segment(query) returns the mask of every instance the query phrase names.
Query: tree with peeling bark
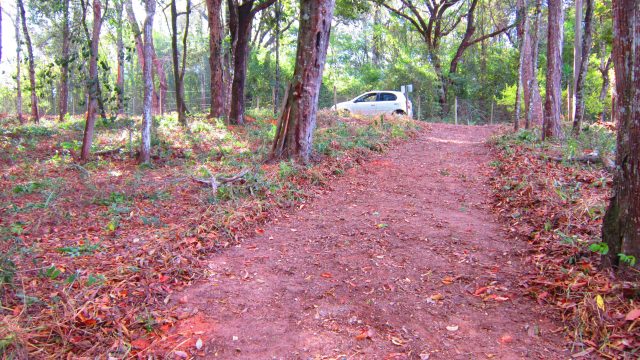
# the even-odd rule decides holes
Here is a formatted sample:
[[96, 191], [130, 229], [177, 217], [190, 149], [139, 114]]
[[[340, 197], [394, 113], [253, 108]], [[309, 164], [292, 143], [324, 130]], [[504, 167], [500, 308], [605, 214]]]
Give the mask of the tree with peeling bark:
[[171, 0], [170, 6], [171, 18], [171, 28], [172, 32], [171, 37], [172, 57], [174, 77], [175, 86], [176, 104], [179, 123], [183, 126], [187, 124], [186, 115], [187, 117], [187, 109], [185, 101], [184, 86], [184, 79], [187, 54], [187, 41], [191, 8], [191, 1], [187, 0], [186, 5], [186, 11], [183, 13], [185, 17], [185, 26], [183, 31], [182, 48], [182, 65], [180, 65], [178, 44], [177, 42], [178, 30], [177, 21], [179, 16], [175, 0]]
[[141, 136], [141, 145], [138, 159], [140, 163], [150, 163], [151, 141], [152, 111], [153, 81], [152, 73], [153, 63], [152, 55], [153, 51], [153, 37], [152, 33], [153, 27], [153, 21], [156, 5], [155, 0], [145, 0], [145, 5], [146, 17], [144, 23], [144, 46], [143, 50], [144, 58], [143, 74], [144, 90], [143, 113]]
[[564, 16], [562, 6], [562, 0], [548, 0], [548, 27], [547, 58], [546, 95], [544, 113], [544, 119], [542, 135], [543, 140], [550, 138], [562, 138], [563, 134], [561, 126], [562, 86], [561, 88], [562, 65], [563, 27]]
[[616, 121], [617, 135], [616, 168], [614, 175], [613, 194], [603, 221], [602, 238], [608, 244], [609, 252], [604, 265], [619, 265], [622, 259], [640, 259], [640, 96], [640, 37], [640, 8], [636, 0], [613, 0], [613, 49], [612, 54], [615, 72], [615, 87], [616, 95], [613, 116]]
[[31, 39], [27, 25], [26, 16], [23, 0], [17, 0], [18, 10], [20, 13], [23, 34], [27, 48], [28, 62], [28, 69], [30, 86], [31, 100], [31, 118], [38, 124], [40, 118], [38, 106], [38, 99], [36, 91], [36, 83], [35, 64]]
[[580, 61], [575, 90], [575, 110], [572, 129], [574, 135], [579, 135], [584, 117], [585, 107], [585, 82], [588, 69], [589, 57], [592, 45], [592, 35], [593, 29], [592, 25], [593, 21], [594, 4], [594, 0], [585, 0], [585, 5], [586, 9], [585, 16], [585, 23], [583, 36], [583, 40], [581, 46], [581, 52]]
[[321, 82], [330, 36], [331, 23], [336, 0], [300, 0], [300, 21], [297, 48], [296, 63], [292, 82], [283, 101], [283, 107], [279, 119], [271, 154], [271, 158], [292, 158], [304, 163], [308, 162], [311, 157], [313, 133], [316, 123], [316, 116]]
[[209, 50], [210, 80], [211, 99], [210, 108], [210, 117], [219, 118], [226, 116], [225, 105], [226, 91], [226, 87], [224, 79], [224, 74], [223, 43], [224, 33], [221, 17], [222, 0], [206, 0], [207, 12], [207, 18], [209, 30]]
[[277, 1], [275, 0], [263, 0], [257, 3], [256, 0], [228, 0], [228, 6], [230, 15], [229, 22], [233, 52], [233, 76], [231, 92], [231, 101], [229, 115], [229, 123], [236, 125], [240, 125], [244, 124], [245, 103], [245, 90], [246, 76], [249, 52], [249, 42], [251, 35], [252, 24], [253, 20], [258, 13], [266, 9]]
[[98, 110], [98, 89], [99, 85], [97, 60], [101, 26], [102, 26], [102, 5], [100, 0], [93, 0], [93, 24], [90, 47], [89, 74], [87, 82], [87, 89], [89, 100], [87, 106], [87, 111], [85, 127], [81, 152], [80, 160], [85, 161], [89, 159], [94, 131], [96, 114]]

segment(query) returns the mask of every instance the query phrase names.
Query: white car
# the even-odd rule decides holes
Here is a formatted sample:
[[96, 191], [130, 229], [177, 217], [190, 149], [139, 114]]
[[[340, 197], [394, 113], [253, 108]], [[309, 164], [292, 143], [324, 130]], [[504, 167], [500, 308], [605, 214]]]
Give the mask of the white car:
[[413, 116], [412, 103], [405, 96], [402, 92], [394, 91], [370, 91], [359, 96], [350, 101], [339, 103], [333, 108], [340, 113], [368, 115], [374, 115], [389, 114]]

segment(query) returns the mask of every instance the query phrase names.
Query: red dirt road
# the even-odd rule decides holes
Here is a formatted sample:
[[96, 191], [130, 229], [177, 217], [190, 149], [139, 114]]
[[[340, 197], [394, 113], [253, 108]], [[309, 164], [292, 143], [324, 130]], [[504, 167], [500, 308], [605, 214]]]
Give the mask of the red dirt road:
[[[562, 332], [542, 307], [523, 295], [519, 277], [530, 266], [525, 263], [526, 245], [512, 240], [490, 208], [490, 148], [484, 143], [496, 128], [441, 125], [435, 124], [432, 130], [373, 159], [339, 179], [325, 195], [318, 197], [302, 208], [268, 225], [262, 234], [245, 240], [238, 246], [210, 258], [210, 278], [173, 297], [179, 312], [197, 314], [181, 321], [173, 334], [184, 341], [180, 349], [200, 358], [277, 359], [565, 359], [570, 354], [564, 349]], [[193, 345], [199, 337], [203, 341], [200, 351]]]

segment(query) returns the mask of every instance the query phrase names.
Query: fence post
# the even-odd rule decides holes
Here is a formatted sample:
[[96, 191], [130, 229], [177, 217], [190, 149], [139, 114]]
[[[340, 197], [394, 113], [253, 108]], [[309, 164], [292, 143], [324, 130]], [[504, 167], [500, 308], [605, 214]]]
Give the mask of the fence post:
[[493, 125], [493, 120], [494, 108], [494, 104], [495, 103], [491, 102], [491, 108], [490, 121], [490, 125]]
[[455, 125], [458, 125], [458, 121], [457, 108], [458, 107], [457, 102], [457, 95], [454, 99], [454, 115]]

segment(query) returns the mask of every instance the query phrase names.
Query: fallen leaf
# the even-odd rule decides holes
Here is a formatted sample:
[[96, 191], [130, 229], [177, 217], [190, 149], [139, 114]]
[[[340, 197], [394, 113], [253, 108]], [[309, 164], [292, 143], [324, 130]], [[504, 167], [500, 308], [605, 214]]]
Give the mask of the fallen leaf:
[[201, 338], [198, 338], [195, 344], [196, 349], [199, 350], [202, 348], [203, 344], [203, 342]]
[[633, 321], [639, 318], [640, 316], [640, 308], [637, 308], [632, 310], [626, 315], [625, 320], [628, 321]]
[[447, 330], [451, 332], [454, 332], [458, 330], [459, 328], [459, 326], [457, 325], [450, 325], [446, 327]]
[[186, 352], [178, 350], [174, 351], [174, 354], [180, 358], [186, 359], [187, 357], [188, 359], [188, 354]]
[[448, 276], [444, 278], [443, 277], [442, 283], [446, 285], [452, 284], [454, 281], [454, 279], [449, 276]]
[[373, 335], [374, 334], [372, 329], [368, 328], [365, 328], [361, 329], [359, 334], [355, 336], [356, 340], [364, 340], [368, 338], [371, 339]]
[[327, 272], [325, 272], [321, 274], [321, 277], [327, 278], [331, 278], [333, 277], [331, 273]]
[[596, 301], [597, 306], [600, 310], [605, 311], [605, 305], [604, 300], [601, 295], [597, 294], [595, 299]]
[[134, 340], [130, 343], [133, 348], [136, 349], [141, 349], [139, 350], [145, 349], [150, 346], [151, 342], [145, 338], [139, 338]]
[[484, 286], [477, 289], [476, 290], [474, 293], [474, 296], [479, 296], [484, 293], [488, 290], [488, 287]]
[[503, 335], [499, 340], [500, 343], [503, 344], [507, 344], [513, 342], [513, 337], [510, 335]]
[[401, 346], [405, 344], [405, 341], [397, 337], [393, 337], [392, 336], [391, 341], [394, 345]]
[[436, 301], [443, 300], [444, 298], [444, 296], [442, 294], [438, 293], [436, 294], [435, 294], [430, 297], [432, 299], [430, 300]]

